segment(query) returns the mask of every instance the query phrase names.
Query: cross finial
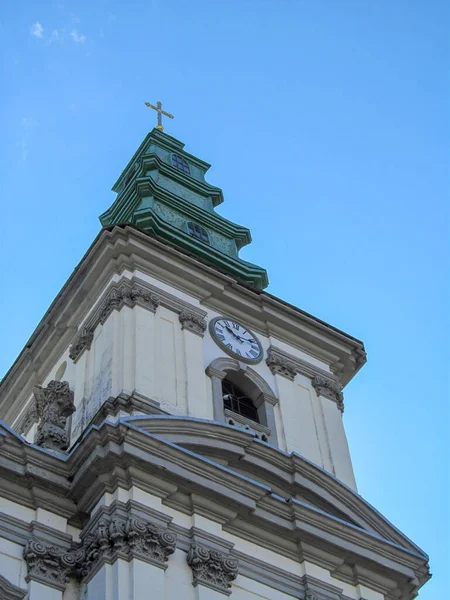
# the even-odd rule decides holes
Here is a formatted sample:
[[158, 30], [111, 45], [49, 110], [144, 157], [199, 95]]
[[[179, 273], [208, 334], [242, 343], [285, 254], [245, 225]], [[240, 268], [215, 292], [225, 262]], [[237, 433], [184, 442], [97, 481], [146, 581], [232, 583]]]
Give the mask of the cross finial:
[[145, 102], [145, 106], [146, 106], [153, 109], [158, 112], [157, 113], [157, 125], [156, 129], [163, 131], [164, 129], [162, 125], [162, 115], [164, 115], [172, 119], [174, 118], [174, 116], [162, 110], [162, 103], [158, 100], [156, 107], [153, 105], [147, 102]]

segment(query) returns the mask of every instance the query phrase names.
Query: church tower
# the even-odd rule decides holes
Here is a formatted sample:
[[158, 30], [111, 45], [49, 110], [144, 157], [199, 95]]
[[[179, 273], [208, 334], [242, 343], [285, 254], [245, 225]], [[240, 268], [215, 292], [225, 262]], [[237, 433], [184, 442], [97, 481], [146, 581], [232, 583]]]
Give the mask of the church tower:
[[251, 241], [249, 230], [220, 216], [214, 210], [224, 199], [222, 190], [205, 181], [209, 164], [185, 151], [184, 145], [158, 127], [147, 135], [114, 185], [116, 200], [101, 216], [101, 231], [48, 310], [0, 386], [0, 597], [9, 600], [176, 600], [220, 600], [229, 595], [235, 600], [412, 600], [429, 577], [428, 556], [358, 495], [343, 424], [344, 388], [367, 360], [362, 342], [264, 291], [268, 284], [266, 269], [240, 259], [239, 250]]

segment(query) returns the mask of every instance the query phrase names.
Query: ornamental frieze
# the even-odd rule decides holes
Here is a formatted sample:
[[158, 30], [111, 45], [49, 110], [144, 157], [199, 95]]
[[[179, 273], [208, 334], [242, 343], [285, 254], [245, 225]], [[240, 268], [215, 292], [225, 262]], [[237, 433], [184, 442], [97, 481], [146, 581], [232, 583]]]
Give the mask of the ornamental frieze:
[[36, 409], [39, 420], [35, 441], [36, 445], [52, 450], [65, 451], [69, 446], [69, 436], [66, 430], [66, 426], [67, 418], [75, 411], [74, 398], [74, 393], [70, 390], [68, 381], [56, 381], [54, 380], [49, 382], [48, 387], [35, 386], [33, 390], [36, 404]]
[[239, 561], [232, 557], [219, 551], [208, 548], [198, 543], [193, 543], [190, 547], [187, 556], [187, 563], [191, 567], [193, 575], [193, 586], [200, 584], [228, 594], [229, 594], [233, 582], [237, 577], [239, 570]]

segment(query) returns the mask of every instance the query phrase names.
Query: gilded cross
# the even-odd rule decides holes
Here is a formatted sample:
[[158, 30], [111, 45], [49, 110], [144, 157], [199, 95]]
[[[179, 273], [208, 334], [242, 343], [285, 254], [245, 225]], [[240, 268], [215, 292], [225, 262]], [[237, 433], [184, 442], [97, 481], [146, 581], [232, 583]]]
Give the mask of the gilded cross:
[[157, 113], [157, 125], [156, 129], [163, 131], [162, 120], [162, 115], [164, 115], [172, 119], [174, 118], [174, 116], [162, 110], [162, 102], [158, 101], [156, 106], [153, 105], [147, 102], [145, 102], [145, 106], [146, 106], [153, 109], [158, 112]]

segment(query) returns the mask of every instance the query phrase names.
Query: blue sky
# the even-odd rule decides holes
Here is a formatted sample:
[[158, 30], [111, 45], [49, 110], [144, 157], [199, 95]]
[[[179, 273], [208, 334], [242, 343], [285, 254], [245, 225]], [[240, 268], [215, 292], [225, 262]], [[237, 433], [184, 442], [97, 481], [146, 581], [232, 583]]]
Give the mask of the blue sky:
[[429, 554], [434, 576], [419, 595], [421, 600], [444, 598], [448, 594], [449, 486], [448, 469], [449, 391], [448, 378], [448, 222], [447, 195], [448, 85], [447, 81], [449, 4], [438, 0], [230, 0], [226, 2], [166, 0], [119, 2], [18, 2], [2, 4], [0, 31], [2, 73], [0, 157], [4, 214], [1, 221], [2, 335], [0, 374], [5, 374], [49, 305], [100, 229], [98, 217], [114, 200], [110, 188], [156, 119], [143, 103], [161, 100], [174, 117], [165, 130], [186, 143], [186, 150], [213, 164], [207, 180], [224, 189], [225, 203], [218, 209], [223, 216], [251, 228], [254, 241], [240, 256], [267, 268], [271, 283], [268, 291], [365, 341], [369, 362], [347, 388], [345, 422], [360, 493]]

